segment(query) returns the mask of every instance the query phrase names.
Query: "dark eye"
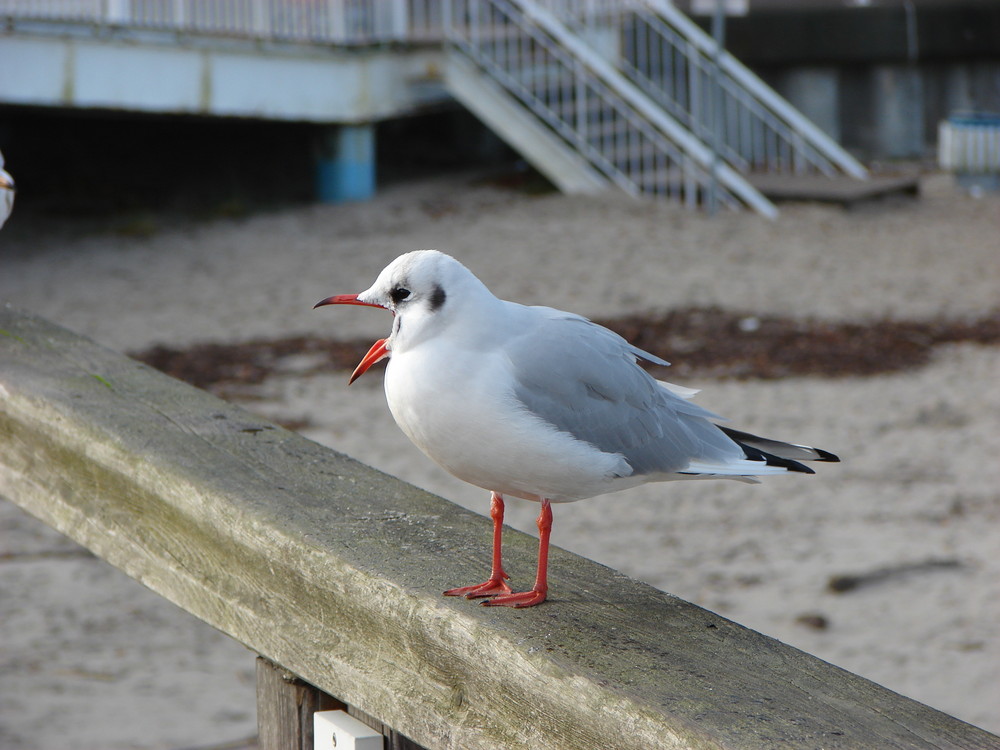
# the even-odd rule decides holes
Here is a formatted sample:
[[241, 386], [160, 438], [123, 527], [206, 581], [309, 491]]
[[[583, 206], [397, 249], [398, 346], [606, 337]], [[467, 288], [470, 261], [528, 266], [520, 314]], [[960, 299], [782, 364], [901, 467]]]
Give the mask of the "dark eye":
[[394, 303], [398, 303], [407, 299], [411, 293], [408, 289], [401, 287], [395, 287], [392, 291], [390, 296]]

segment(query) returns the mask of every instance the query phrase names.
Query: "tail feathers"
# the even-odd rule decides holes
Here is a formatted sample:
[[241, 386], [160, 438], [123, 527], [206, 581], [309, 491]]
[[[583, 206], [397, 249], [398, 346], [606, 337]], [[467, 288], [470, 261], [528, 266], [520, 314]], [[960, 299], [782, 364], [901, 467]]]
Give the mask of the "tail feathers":
[[839, 457], [828, 451], [804, 445], [792, 444], [761, 437], [727, 427], [718, 426], [719, 429], [743, 449], [748, 459], [756, 461], [763, 461], [768, 466], [781, 467], [788, 471], [814, 474], [814, 471], [800, 462], [807, 461], [839, 462]]

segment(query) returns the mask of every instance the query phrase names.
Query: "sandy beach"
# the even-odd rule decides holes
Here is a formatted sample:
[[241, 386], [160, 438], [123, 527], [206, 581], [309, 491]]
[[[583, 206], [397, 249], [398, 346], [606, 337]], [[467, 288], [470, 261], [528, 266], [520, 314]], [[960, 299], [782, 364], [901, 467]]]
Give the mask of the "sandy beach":
[[[154, 219], [146, 229], [12, 220], [0, 235], [0, 302], [32, 311], [119, 351], [306, 335], [351, 339], [386, 335], [389, 316], [363, 308], [310, 309], [326, 295], [364, 290], [387, 262], [405, 250], [437, 247], [464, 262], [501, 298], [568, 309], [597, 319], [694, 307], [827, 321], [973, 320], [1000, 308], [1000, 195], [968, 198], [943, 174], [924, 177], [920, 199], [883, 200], [849, 211], [836, 206], [786, 204], [775, 223], [747, 213], [707, 217], [618, 195], [596, 198], [519, 194], [466, 174], [391, 186], [368, 204], [304, 207], [217, 221]], [[1000, 732], [1000, 432], [1000, 347], [963, 343], [936, 347], [929, 365], [873, 376], [679, 380], [702, 390], [697, 401], [728, 418], [735, 427], [832, 450], [844, 463], [820, 466], [816, 477], [784, 476], [753, 486], [724, 481], [662, 484], [555, 508], [554, 542], [993, 732]], [[48, 718], [54, 706], [80, 723], [74, 746], [111, 749], [203, 747], [254, 736], [253, 656], [5, 504], [0, 509], [0, 671], [18, 676], [0, 689], [0, 746], [14, 750], [55, 747], [66, 734]], [[410, 445], [391, 420], [375, 371], [348, 388], [345, 371], [309, 375], [307, 356], [242, 395], [246, 408], [280, 422], [301, 424], [303, 435], [484, 514], [489, 495], [448, 476]], [[512, 500], [507, 522], [533, 534], [536, 505]], [[114, 711], [145, 717], [108, 725]], [[534, 571], [509, 571], [522, 586]]]

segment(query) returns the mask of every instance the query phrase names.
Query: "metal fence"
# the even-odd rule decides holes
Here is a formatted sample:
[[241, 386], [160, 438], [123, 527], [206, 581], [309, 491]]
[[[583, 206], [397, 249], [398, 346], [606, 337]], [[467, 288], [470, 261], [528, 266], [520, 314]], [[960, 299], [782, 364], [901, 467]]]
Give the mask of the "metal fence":
[[962, 173], [1000, 175], [1000, 114], [984, 114], [969, 113], [956, 115], [939, 124], [939, 142], [938, 153], [939, 163], [942, 169]]
[[0, 14], [20, 18], [58, 21], [89, 22], [99, 25], [168, 30], [284, 41], [296, 41], [344, 45], [401, 42], [441, 41], [442, 2], [438, 0], [0, 0]]

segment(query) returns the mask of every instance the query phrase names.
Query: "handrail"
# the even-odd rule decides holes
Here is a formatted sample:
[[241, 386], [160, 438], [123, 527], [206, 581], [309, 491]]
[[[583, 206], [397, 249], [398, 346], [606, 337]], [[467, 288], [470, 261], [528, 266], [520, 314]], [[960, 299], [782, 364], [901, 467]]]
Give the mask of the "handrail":
[[[658, 103], [707, 142], [713, 133], [712, 74], [717, 64], [721, 75], [723, 156], [741, 171], [756, 170], [803, 172], [809, 167], [831, 176], [839, 171], [858, 179], [867, 179], [869, 173], [856, 159], [727, 51], [717, 51], [715, 40], [666, 0], [632, 0], [621, 5], [589, 2], [576, 5], [558, 0], [536, 0], [561, 11], [561, 17], [591, 27], [614, 20], [620, 25], [627, 22], [656, 40], [654, 54], [637, 53], [643, 60], [630, 59], [620, 48], [615, 61], [623, 72]], [[677, 70], [664, 70], [664, 53], [679, 56], [688, 70], [679, 74]], [[678, 87], [661, 85], [665, 77], [676, 83]]]
[[[550, 602], [526, 611], [486, 609], [439, 593], [489, 564], [482, 517], [400, 482], [37, 317], [0, 307], [0, 493], [171, 601], [324, 691], [432, 750], [547, 748], [646, 750], [681, 747], [758, 748], [787, 747], [996, 748], [999, 738], [723, 618], [565, 551], [552, 549]], [[533, 570], [535, 541], [511, 530], [504, 537], [509, 570]]]
[[[617, 70], [575, 35], [553, 15], [539, 5], [521, 0], [521, 4], [528, 16], [541, 25], [561, 44], [581, 59], [645, 118], [669, 137], [675, 143], [679, 145], [684, 155], [690, 157], [708, 173], [712, 168], [712, 154], [708, 148], [652, 101]], [[726, 189], [745, 203], [769, 218], [774, 218], [778, 215], [773, 205], [728, 165], [720, 165], [719, 178]]]
[[[867, 179], [869, 175], [865, 167], [834, 140], [764, 82], [728, 51], [722, 50], [719, 56], [719, 63], [725, 73], [796, 130], [804, 134], [808, 141], [847, 174], [859, 179]], [[642, 0], [656, 13], [679, 29], [705, 54], [710, 56], [715, 54], [715, 43], [709, 35], [666, 0]]]

